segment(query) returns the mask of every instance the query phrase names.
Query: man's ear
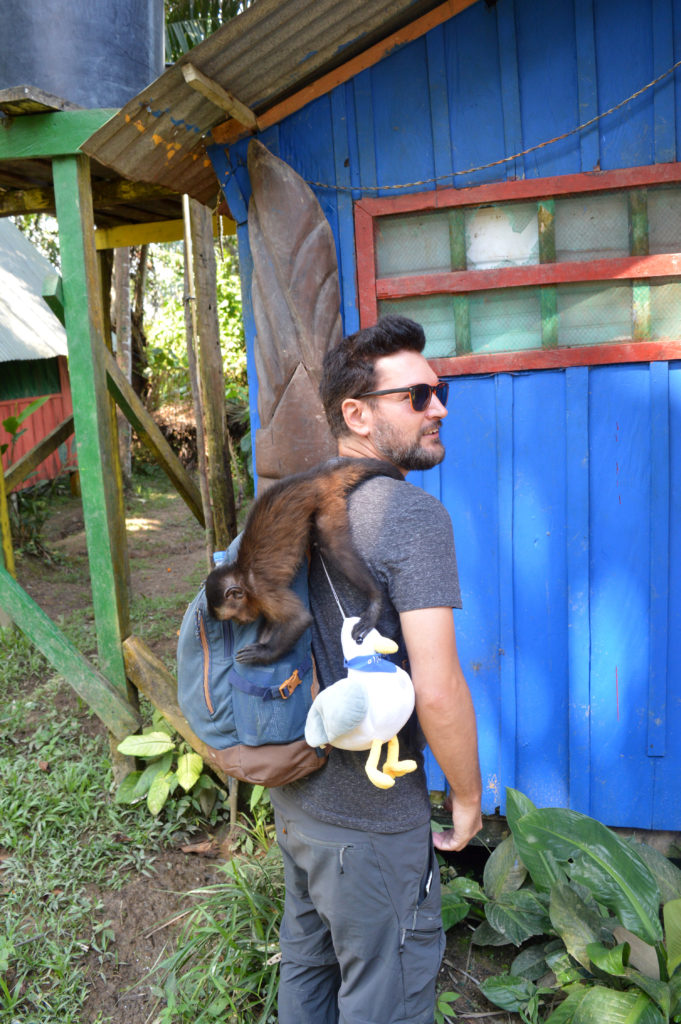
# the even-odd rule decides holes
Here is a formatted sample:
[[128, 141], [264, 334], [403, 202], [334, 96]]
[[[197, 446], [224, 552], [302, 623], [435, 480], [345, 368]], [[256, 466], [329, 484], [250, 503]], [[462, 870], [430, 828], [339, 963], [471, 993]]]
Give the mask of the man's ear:
[[360, 399], [348, 398], [343, 401], [341, 408], [346, 425], [349, 431], [360, 436], [365, 436], [369, 433], [370, 427], [370, 410], [366, 402]]

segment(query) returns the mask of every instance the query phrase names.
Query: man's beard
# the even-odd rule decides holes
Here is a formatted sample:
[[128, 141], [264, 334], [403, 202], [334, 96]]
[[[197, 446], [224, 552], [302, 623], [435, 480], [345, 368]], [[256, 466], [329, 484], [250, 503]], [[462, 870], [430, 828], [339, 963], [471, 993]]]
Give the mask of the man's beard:
[[375, 445], [378, 450], [385, 458], [405, 471], [426, 470], [432, 468], [437, 465], [443, 460], [445, 453], [444, 445], [438, 440], [438, 446], [428, 449], [422, 448], [419, 440], [409, 444], [402, 441], [394, 428], [386, 423], [379, 423], [376, 428], [373, 439]]

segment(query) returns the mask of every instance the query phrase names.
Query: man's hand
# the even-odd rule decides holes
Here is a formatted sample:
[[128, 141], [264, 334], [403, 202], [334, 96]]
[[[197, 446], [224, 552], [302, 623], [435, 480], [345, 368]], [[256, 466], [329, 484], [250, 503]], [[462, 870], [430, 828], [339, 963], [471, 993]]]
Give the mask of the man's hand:
[[480, 804], [467, 805], [458, 803], [455, 797], [452, 802], [452, 815], [453, 829], [442, 832], [433, 832], [433, 843], [436, 849], [444, 851], [461, 851], [482, 828]]

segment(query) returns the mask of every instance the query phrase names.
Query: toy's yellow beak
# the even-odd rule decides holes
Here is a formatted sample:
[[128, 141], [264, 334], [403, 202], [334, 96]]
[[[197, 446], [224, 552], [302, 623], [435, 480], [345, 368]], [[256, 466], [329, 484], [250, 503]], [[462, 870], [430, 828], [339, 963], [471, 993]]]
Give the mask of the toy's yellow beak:
[[388, 638], [382, 638], [379, 642], [374, 644], [375, 652], [381, 654], [391, 654], [397, 652], [398, 646], [394, 641]]

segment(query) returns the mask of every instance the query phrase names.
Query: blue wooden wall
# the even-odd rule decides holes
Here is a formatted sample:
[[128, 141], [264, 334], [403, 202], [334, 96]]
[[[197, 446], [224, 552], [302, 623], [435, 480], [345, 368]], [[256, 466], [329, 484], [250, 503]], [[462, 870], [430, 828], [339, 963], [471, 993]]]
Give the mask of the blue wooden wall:
[[[681, 830], [681, 523], [681, 361], [460, 378], [453, 381], [445, 432], [448, 454], [442, 467], [416, 480], [443, 499], [454, 521], [465, 607], [456, 617], [460, 651], [479, 718], [485, 811], [504, 810], [504, 786], [517, 786], [542, 805], [572, 806], [614, 825]], [[681, 0], [500, 0], [492, 9], [480, 2], [261, 135], [264, 143], [312, 184], [335, 233], [342, 281], [342, 308], [346, 332], [358, 328], [352, 200], [364, 195], [425, 191], [439, 184], [461, 186], [520, 177], [539, 177], [674, 161], [681, 155], [681, 69], [588, 129], [494, 167], [483, 166], [572, 131], [578, 125], [614, 107], [681, 60]], [[239, 228], [247, 336], [252, 350], [253, 326], [249, 306], [250, 264], [246, 224], [249, 188], [243, 143], [227, 151], [214, 146], [211, 156]], [[442, 788], [438, 767], [431, 764], [431, 786]], [[256, 376], [251, 372], [254, 421]]]

